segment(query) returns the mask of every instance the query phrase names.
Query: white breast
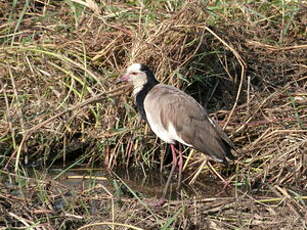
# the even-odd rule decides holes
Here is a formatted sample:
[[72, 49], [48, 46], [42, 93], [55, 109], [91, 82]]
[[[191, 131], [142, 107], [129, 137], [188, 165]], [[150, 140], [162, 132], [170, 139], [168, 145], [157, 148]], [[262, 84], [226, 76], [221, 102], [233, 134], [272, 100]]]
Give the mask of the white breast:
[[183, 144], [191, 147], [191, 145], [185, 142], [178, 136], [175, 128], [173, 124], [169, 122], [167, 127], [164, 127], [158, 114], [150, 114], [146, 113], [147, 120], [153, 132], [161, 139], [166, 142], [171, 144], [175, 144], [175, 141], [177, 141]]
[[168, 143], [172, 143], [173, 144], [175, 143], [175, 139], [174, 138], [168, 130], [162, 125], [161, 120], [153, 116], [153, 114], [150, 114], [146, 113], [147, 120], [152, 130], [159, 138]]

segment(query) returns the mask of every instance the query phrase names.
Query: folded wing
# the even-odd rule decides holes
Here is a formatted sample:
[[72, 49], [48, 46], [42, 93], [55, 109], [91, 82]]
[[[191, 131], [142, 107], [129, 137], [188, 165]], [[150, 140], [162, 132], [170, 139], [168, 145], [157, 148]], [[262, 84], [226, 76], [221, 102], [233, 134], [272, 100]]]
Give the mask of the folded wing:
[[[176, 88], [170, 86], [159, 84], [152, 89], [145, 98], [145, 109], [147, 116], [154, 117], [154, 122], [158, 122], [159, 124], [164, 130], [169, 132], [170, 136], [177, 141], [192, 147], [210, 156], [213, 160], [226, 163], [226, 158], [231, 159], [235, 159], [231, 152], [233, 145], [223, 130], [212, 122], [206, 111], [195, 99]], [[152, 126], [149, 121], [149, 125]]]

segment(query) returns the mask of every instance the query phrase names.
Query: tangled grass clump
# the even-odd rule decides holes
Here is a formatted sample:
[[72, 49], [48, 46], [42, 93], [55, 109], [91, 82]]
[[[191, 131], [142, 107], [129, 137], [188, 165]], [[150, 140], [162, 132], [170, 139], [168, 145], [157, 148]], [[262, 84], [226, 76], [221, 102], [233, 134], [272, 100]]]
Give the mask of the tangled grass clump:
[[[100, 218], [139, 226], [145, 229], [190, 229], [279, 228], [306, 229], [307, 122], [306, 65], [306, 7], [299, 1], [209, 1], [205, 3], [194, 1], [94, 1], [90, 0], [48, 1], [17, 1], [0, 1], [0, 109], [0, 152], [1, 178], [0, 211], [5, 214], [0, 219], [0, 226], [25, 226], [43, 223], [53, 229], [69, 225], [63, 220], [50, 218], [55, 210], [69, 217], [75, 229]], [[85, 191], [70, 194], [67, 187], [35, 171], [37, 178], [32, 178], [28, 168], [48, 169], [57, 162], [73, 165], [100, 166], [104, 164], [106, 168], [158, 168], [167, 163], [166, 145], [160, 142], [139, 119], [127, 89], [114, 84], [116, 79], [131, 62], [142, 62], [153, 68], [159, 81], [182, 89], [194, 97], [210, 111], [210, 115], [225, 129], [238, 148], [236, 164], [225, 173], [217, 164], [212, 167], [233, 185], [235, 192], [229, 197], [214, 197], [170, 202], [168, 208], [158, 213], [148, 209], [132, 199], [127, 199], [118, 207], [128, 212], [117, 212], [114, 205], [115, 195], [104, 187], [97, 186]], [[200, 168], [202, 156], [186, 149], [187, 174], [191, 175], [200, 170], [202, 175], [212, 177], [210, 167]], [[97, 214], [96, 208], [104, 205], [108, 207], [109, 212]], [[57, 210], [59, 197], [70, 201]], [[131, 218], [126, 217], [131, 206], [136, 208]], [[7, 181], [14, 182], [11, 187], [7, 186]], [[16, 200], [23, 204], [17, 208]], [[20, 190], [24, 197], [20, 198]]]

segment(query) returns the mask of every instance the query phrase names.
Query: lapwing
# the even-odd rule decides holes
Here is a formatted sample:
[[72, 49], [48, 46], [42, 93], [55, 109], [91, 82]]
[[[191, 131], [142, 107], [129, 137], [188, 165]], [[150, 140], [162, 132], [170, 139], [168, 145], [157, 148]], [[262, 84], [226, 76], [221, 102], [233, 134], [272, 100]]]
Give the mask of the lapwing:
[[[215, 161], [227, 164], [227, 160], [234, 160], [235, 158], [231, 151], [235, 148], [230, 140], [220, 127], [211, 120], [206, 109], [197, 102], [193, 97], [178, 89], [172, 86], [163, 84], [158, 81], [152, 71], [144, 64], [135, 63], [128, 67], [125, 74], [119, 78], [117, 82], [128, 82], [133, 85], [133, 94], [137, 109], [141, 116], [148, 124], [154, 133], [162, 140], [170, 144], [173, 159], [171, 172], [166, 184], [164, 192], [166, 192], [168, 186], [174, 170], [177, 164], [179, 168], [179, 178], [181, 178], [181, 172], [183, 164], [182, 152], [175, 148], [175, 144], [179, 143], [193, 148], [205, 154]], [[177, 154], [180, 156], [177, 162]]]

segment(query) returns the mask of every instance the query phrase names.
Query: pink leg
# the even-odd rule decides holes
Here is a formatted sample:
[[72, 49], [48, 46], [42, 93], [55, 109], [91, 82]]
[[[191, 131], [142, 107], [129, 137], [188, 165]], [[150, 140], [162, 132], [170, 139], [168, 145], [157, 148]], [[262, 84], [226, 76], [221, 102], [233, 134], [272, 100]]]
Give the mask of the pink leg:
[[172, 144], [170, 144], [173, 158], [172, 164], [176, 166], [177, 164], [177, 158], [176, 153], [177, 151], [174, 145]]
[[183, 163], [183, 159], [182, 148], [180, 147], [182, 147], [179, 143], [179, 149], [178, 151], [179, 155], [178, 166], [179, 170], [179, 174], [178, 174], [179, 176], [178, 181], [177, 188], [179, 188], [181, 184], [182, 175]]
[[173, 158], [171, 171], [166, 183], [165, 188], [164, 188], [162, 197], [165, 198], [170, 182], [176, 166], [177, 164], [176, 148], [175, 147], [173, 144], [170, 144]]

